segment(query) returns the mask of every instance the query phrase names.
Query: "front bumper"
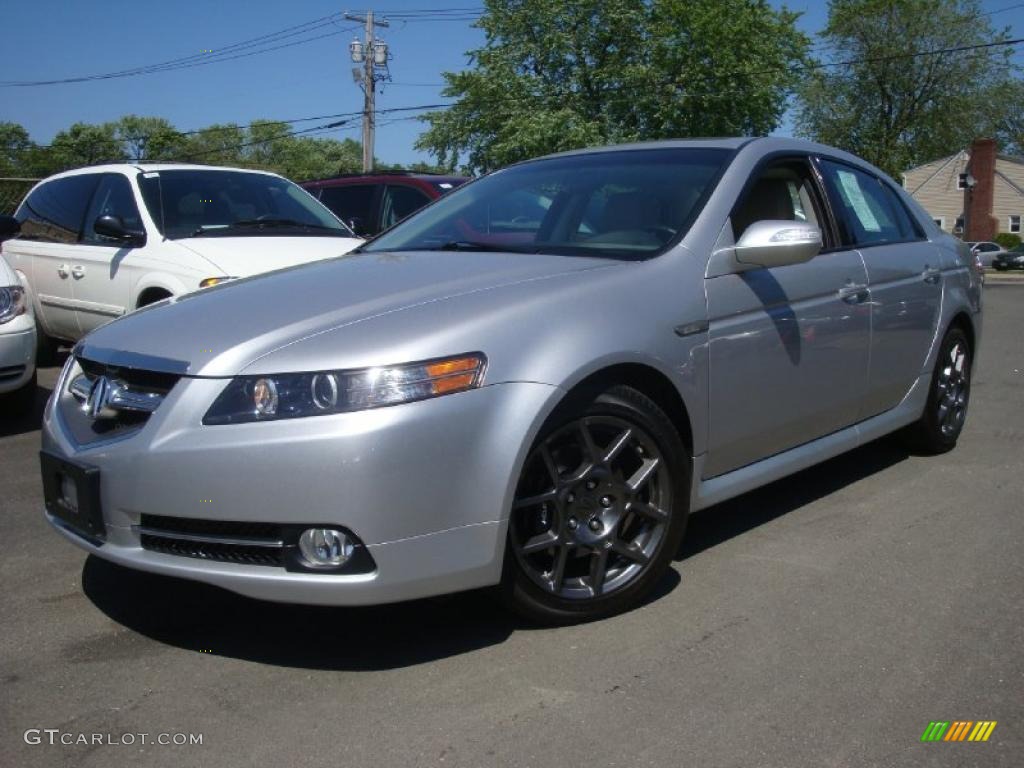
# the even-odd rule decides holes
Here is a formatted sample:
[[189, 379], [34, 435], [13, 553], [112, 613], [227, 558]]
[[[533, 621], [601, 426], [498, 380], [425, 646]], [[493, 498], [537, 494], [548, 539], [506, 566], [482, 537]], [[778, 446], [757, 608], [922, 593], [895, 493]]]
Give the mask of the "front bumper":
[[33, 319], [30, 314], [24, 314], [0, 326], [0, 394], [19, 389], [30, 381], [35, 370], [36, 333]]
[[[253, 597], [285, 602], [351, 605], [393, 602], [496, 584], [500, 578], [508, 511], [520, 465], [539, 423], [559, 390], [535, 383], [500, 384], [441, 398], [362, 412], [254, 424], [202, 426], [202, 414], [227, 383], [222, 379], [181, 379], [142, 429], [104, 441], [77, 444], [61, 415], [67, 385], [63, 376], [44, 416], [42, 450], [100, 469], [100, 502], [107, 533], [104, 543], [89, 542], [48, 514], [49, 522], [72, 542], [102, 558], [140, 570], [203, 581]], [[343, 526], [362, 540], [377, 567], [372, 573], [334, 574], [288, 572], [284, 568], [209, 561], [143, 549], [138, 528], [142, 514], [224, 521]]]

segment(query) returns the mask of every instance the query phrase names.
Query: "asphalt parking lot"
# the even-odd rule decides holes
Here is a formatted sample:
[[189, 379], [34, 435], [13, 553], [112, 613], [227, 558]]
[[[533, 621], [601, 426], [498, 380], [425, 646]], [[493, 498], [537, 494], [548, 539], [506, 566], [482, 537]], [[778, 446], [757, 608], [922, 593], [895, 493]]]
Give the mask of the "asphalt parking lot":
[[[517, 624], [484, 592], [371, 609], [306, 608], [262, 603], [204, 586], [126, 571], [85, 555], [49, 530], [43, 519], [38, 467], [38, 413], [21, 424], [0, 420], [0, 726], [0, 766], [315, 766], [803, 766], [1022, 765], [1024, 729], [1024, 285], [989, 284], [982, 354], [975, 374], [970, 416], [958, 450], [940, 457], [909, 456], [892, 440], [878, 442], [695, 516], [673, 571], [653, 600], [629, 614], [581, 627], [542, 630]], [[115, 743], [132, 734], [202, 734], [202, 745], [82, 744], [26, 744], [28, 729], [107, 735]], [[920, 743], [925, 726], [936, 720], [998, 721], [987, 743]], [[37, 412], [57, 373], [41, 371]]]

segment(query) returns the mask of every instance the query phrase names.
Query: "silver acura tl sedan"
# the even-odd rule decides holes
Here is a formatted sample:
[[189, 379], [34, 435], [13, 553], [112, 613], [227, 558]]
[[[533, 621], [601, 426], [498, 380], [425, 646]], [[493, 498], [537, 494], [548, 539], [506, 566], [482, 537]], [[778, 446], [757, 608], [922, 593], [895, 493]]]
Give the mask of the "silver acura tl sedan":
[[797, 140], [771, 138], [674, 141], [572, 152], [514, 165], [463, 186], [347, 256], [255, 277], [155, 304], [96, 330], [74, 348], [45, 411], [41, 458], [47, 518], [60, 533], [92, 554], [134, 569], [194, 579], [267, 600], [343, 605], [384, 603], [497, 584], [516, 611], [552, 624], [605, 616], [634, 605], [663, 577], [683, 538], [687, 515], [897, 430], [922, 452], [952, 449], [964, 424], [981, 327], [981, 287], [966, 247], [949, 236], [893, 181], [853, 155]]

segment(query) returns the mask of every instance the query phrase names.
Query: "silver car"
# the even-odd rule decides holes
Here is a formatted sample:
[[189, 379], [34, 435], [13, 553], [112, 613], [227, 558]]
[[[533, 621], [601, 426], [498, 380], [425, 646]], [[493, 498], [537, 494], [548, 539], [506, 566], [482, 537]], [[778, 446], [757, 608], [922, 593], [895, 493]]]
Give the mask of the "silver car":
[[796, 140], [769, 138], [674, 141], [567, 153], [507, 167], [454, 191], [348, 256], [246, 279], [150, 306], [94, 332], [79, 343], [60, 376], [44, 417], [42, 464], [47, 519], [68, 539], [95, 555], [131, 568], [199, 580], [268, 600], [343, 605], [382, 603], [499, 584], [513, 608], [538, 621], [567, 622], [605, 616], [636, 604], [662, 579], [681, 543], [688, 515], [899, 429], [922, 452], [952, 449], [964, 424], [981, 325], [981, 291], [965, 245], [943, 233], [906, 193], [878, 170], [845, 152]]

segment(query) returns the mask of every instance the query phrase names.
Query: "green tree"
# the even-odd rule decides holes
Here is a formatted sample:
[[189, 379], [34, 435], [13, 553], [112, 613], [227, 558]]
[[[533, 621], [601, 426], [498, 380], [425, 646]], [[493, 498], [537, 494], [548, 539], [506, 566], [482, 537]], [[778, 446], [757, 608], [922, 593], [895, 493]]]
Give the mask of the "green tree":
[[799, 89], [796, 124], [798, 134], [854, 152], [894, 176], [911, 167], [953, 153], [967, 146], [974, 137], [994, 131], [992, 94], [1008, 82], [1010, 49], [997, 47], [933, 54], [929, 52], [1006, 40], [1006, 33], [996, 31], [976, 0], [830, 0], [828, 23], [820, 38], [831, 50], [825, 66], [813, 70]]
[[180, 161], [217, 165], [238, 165], [242, 160], [243, 145], [247, 138], [247, 131], [236, 123], [210, 125], [187, 137], [183, 152], [171, 158]]
[[458, 100], [452, 108], [424, 116], [429, 125], [415, 145], [435, 155], [442, 167], [482, 171], [548, 152], [614, 142], [714, 134], [765, 134], [777, 126], [809, 42], [795, 27], [796, 14], [775, 10], [764, 0], [569, 0], [556, 4], [540, 0], [485, 0], [485, 13], [478, 23], [485, 33], [485, 46], [468, 54], [474, 67], [466, 72], [444, 74], [447, 84], [444, 95]]
[[27, 153], [34, 145], [24, 127], [16, 123], [10, 122], [0, 122], [0, 176], [15, 176], [22, 175], [27, 161]]
[[44, 163], [47, 173], [105, 162], [124, 162], [127, 157], [117, 137], [116, 126], [112, 123], [97, 124], [75, 123], [67, 129], [56, 134], [46, 154]]
[[993, 134], [1005, 152], [1024, 156], [1024, 80], [1015, 79], [993, 90], [991, 101], [994, 127]]
[[123, 148], [129, 159], [138, 162], [150, 162], [169, 159], [183, 153], [187, 143], [187, 137], [176, 130], [168, 120], [158, 117], [142, 117], [134, 115], [127, 115], [120, 118], [115, 124], [117, 137], [122, 142]]

